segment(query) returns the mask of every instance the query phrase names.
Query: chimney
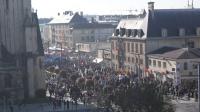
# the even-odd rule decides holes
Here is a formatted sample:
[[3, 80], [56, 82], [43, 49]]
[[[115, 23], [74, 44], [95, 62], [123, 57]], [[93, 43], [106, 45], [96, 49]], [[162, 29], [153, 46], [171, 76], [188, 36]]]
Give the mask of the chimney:
[[155, 10], [154, 9], [154, 2], [148, 2], [148, 9], [151, 11]]
[[80, 14], [80, 16], [83, 16], [83, 11], [81, 11]]

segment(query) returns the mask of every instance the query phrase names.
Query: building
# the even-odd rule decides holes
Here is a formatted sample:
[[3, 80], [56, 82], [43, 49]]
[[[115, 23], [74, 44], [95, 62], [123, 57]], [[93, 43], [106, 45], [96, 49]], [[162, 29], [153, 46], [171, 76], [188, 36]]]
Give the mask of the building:
[[44, 51], [43, 53], [42, 41], [40, 33], [39, 24], [37, 16], [37, 12], [33, 12], [31, 8], [31, 0], [16, 0], [12, 1], [5, 0], [1, 0], [0, 3], [0, 91], [1, 97], [7, 96], [7, 98], [12, 97], [16, 99], [20, 99], [26, 97], [35, 97], [35, 92], [39, 89], [44, 89], [45, 86], [42, 73], [42, 62]]
[[[82, 13], [74, 13], [70, 11], [67, 11], [62, 14], [64, 15], [60, 15], [52, 20], [45, 28], [47, 31], [44, 30], [44, 35], [47, 34], [45, 41], [50, 41], [50, 45], [54, 45], [59, 44], [58, 46], [61, 47], [68, 49], [73, 49], [74, 51], [76, 47], [76, 43], [92, 42], [103, 41], [107, 41], [110, 35], [113, 33], [116, 26], [110, 24], [106, 24], [90, 23], [83, 17]], [[49, 37], [48, 35], [49, 33]]]
[[62, 43], [62, 47], [72, 49], [74, 44], [73, 35], [73, 30], [72, 25], [79, 24], [88, 23], [88, 21], [81, 15], [77, 13], [73, 13], [72, 11], [66, 11], [62, 14], [58, 13], [58, 16], [54, 18], [47, 24], [48, 34], [50, 45], [54, 45], [59, 44], [60, 48]]
[[163, 81], [171, 81], [175, 85], [179, 85], [179, 84], [187, 86], [190, 85], [195, 82], [197, 83], [198, 75], [198, 63], [196, 63], [200, 61], [200, 50], [196, 48], [178, 48], [166, 47], [162, 47], [148, 54], [148, 64], [149, 70], [148, 68], [149, 74], [149, 75], [153, 75], [154, 78]]
[[165, 46], [178, 47], [182, 48], [183, 47], [200, 48], [200, 9], [154, 9], [154, 2], [148, 2], [148, 10], [144, 10], [138, 17], [130, 19], [121, 20], [116, 29], [111, 39], [112, 53], [112, 62], [115, 69], [127, 69], [130, 71], [134, 71], [135, 73], [145, 75], [145, 72], [148, 66], [147, 56], [146, 55], [150, 52], [157, 49]]

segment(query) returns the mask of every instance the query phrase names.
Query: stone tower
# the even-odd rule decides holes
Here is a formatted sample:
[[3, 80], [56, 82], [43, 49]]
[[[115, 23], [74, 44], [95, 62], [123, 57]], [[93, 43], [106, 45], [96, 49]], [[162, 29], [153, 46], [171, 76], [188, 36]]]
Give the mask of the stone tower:
[[[42, 72], [42, 68], [43, 50], [41, 37], [39, 29], [39, 25], [37, 15], [37, 13], [32, 11], [31, 4], [31, 0], [0, 0], [0, 60], [1, 64], [0, 67], [6, 64], [10, 65], [8, 66], [3, 68], [4, 72], [3, 71], [2, 73], [0, 68], [0, 74], [2, 74], [2, 78], [1, 76], [0, 79], [6, 77], [6, 74], [11, 74], [9, 75], [13, 78], [10, 79], [12, 84], [10, 88], [15, 88], [15, 83], [13, 82], [19, 82], [20, 84], [20, 81], [15, 81], [21, 79], [20, 89], [23, 90], [19, 93], [24, 93], [23, 97], [34, 97], [37, 90], [40, 89], [44, 88], [44, 84]], [[10, 66], [14, 67], [14, 70], [11, 72], [7, 71], [8, 73], [5, 72], [4, 68], [5, 69], [9, 69], [7, 68]], [[5, 84], [2, 83], [4, 90], [8, 88], [4, 88]], [[18, 93], [14, 90], [14, 94]], [[16, 75], [16, 74], [21, 74], [17, 76]], [[0, 85], [1, 87], [1, 82]], [[1, 88], [0, 91], [1, 93]]]

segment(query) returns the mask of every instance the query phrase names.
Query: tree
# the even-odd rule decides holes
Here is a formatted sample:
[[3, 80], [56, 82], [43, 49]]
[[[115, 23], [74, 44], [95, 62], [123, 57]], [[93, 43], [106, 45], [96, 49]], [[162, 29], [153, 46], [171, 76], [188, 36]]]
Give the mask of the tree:
[[123, 85], [119, 87], [118, 88], [115, 92], [114, 98], [115, 96], [114, 104], [120, 107], [123, 112], [174, 112], [172, 105], [167, 101], [169, 100], [164, 99], [164, 97], [163, 93], [157, 84], [153, 82], [143, 82], [143, 83], [127, 86], [128, 85]]

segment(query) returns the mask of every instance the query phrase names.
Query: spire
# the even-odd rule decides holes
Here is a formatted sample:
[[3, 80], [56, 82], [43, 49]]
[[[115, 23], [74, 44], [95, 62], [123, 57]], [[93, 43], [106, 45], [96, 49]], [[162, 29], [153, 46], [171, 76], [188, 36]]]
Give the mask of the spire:
[[194, 9], [194, 0], [192, 0], [192, 9]]

